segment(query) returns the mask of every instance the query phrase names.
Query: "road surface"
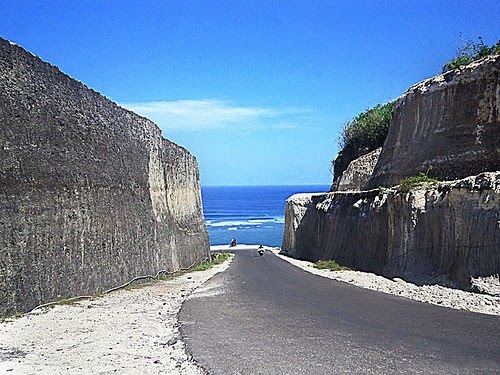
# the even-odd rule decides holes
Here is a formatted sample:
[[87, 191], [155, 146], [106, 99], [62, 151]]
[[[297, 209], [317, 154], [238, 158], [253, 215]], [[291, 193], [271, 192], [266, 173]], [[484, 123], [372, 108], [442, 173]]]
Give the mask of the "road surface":
[[280, 259], [269, 252], [260, 258], [255, 249], [233, 251], [236, 255], [229, 269], [211, 279], [185, 302], [179, 315], [183, 339], [196, 362], [212, 374], [500, 374], [500, 317], [444, 308], [364, 289], [311, 274]]

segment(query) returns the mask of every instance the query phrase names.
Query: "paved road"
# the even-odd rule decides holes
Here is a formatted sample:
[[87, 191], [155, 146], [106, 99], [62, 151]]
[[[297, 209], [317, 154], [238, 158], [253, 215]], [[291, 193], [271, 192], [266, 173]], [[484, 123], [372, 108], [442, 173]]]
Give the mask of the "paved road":
[[213, 278], [186, 301], [179, 315], [182, 326], [181, 331], [188, 349], [198, 363], [208, 370], [210, 374], [500, 374], [500, 317], [466, 312], [430, 305], [364, 289], [314, 275], [295, 267], [268, 252], [260, 258], [254, 250], [238, 250], [229, 269]]

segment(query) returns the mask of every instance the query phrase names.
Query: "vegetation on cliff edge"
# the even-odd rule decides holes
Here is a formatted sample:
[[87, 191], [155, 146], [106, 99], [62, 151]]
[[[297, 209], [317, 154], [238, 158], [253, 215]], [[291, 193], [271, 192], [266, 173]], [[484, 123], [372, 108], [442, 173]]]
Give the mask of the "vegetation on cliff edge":
[[404, 179], [400, 180], [398, 185], [397, 190], [401, 192], [409, 192], [413, 186], [414, 186], [421, 183], [427, 182], [431, 183], [438, 182], [438, 180], [430, 177], [426, 173], [420, 172], [418, 176], [411, 176]]
[[392, 101], [385, 104], [380, 104], [359, 114], [353, 119], [345, 124], [338, 140], [340, 151], [336, 159], [332, 161], [334, 176], [336, 180], [347, 168], [350, 162], [355, 159], [382, 146], [387, 136], [395, 101]]
[[458, 67], [461, 66], [466, 65], [490, 55], [500, 53], [500, 40], [495, 44], [491, 46], [487, 46], [480, 35], [477, 43], [471, 40], [470, 39], [462, 42], [462, 46], [458, 48], [456, 56], [450, 61], [442, 65], [442, 69], [443, 73]]
[[[395, 101], [392, 101], [385, 104], [379, 104], [362, 112], [345, 124], [338, 139], [340, 150], [337, 156], [332, 162], [332, 168], [334, 176], [334, 181], [338, 179], [347, 168], [350, 162], [382, 146], [387, 136]], [[500, 53], [500, 40], [491, 46], [486, 45], [480, 35], [477, 42], [470, 40], [464, 41], [458, 50], [456, 56], [450, 61], [442, 65], [443, 73], [460, 66], [465, 65], [483, 58], [490, 55]], [[419, 178], [422, 176], [415, 176]]]

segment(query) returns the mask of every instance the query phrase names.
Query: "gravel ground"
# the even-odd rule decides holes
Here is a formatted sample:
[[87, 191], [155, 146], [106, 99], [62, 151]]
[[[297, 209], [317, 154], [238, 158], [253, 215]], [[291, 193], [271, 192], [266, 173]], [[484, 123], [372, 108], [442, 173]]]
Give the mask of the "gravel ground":
[[181, 374], [185, 375], [204, 374], [203, 370], [194, 364], [185, 352], [185, 346], [179, 337], [179, 328], [177, 316], [183, 302], [191, 292], [216, 274], [228, 268], [229, 260], [206, 271], [191, 272], [177, 277], [171, 280], [148, 284], [135, 289], [117, 291], [101, 297], [67, 305], [59, 305], [52, 308], [37, 310], [22, 317], [9, 319], [0, 324], [0, 374]]
[[352, 284], [356, 286], [391, 294], [419, 301], [461, 310], [494, 315], [500, 315], [500, 297], [483, 294], [468, 292], [462, 290], [449, 288], [437, 285], [430, 285], [418, 286], [400, 279], [391, 280], [371, 273], [356, 271], [340, 271], [320, 270], [313, 267], [313, 263], [299, 260], [286, 256], [278, 254], [279, 250], [271, 250], [278, 256], [294, 265], [312, 273], [325, 277]]

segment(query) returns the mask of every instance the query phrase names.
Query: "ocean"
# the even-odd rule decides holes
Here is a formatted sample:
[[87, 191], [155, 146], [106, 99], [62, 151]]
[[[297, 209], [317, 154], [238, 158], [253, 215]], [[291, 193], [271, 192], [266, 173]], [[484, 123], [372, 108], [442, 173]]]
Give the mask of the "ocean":
[[274, 247], [281, 247], [284, 230], [284, 219], [285, 200], [295, 193], [318, 192], [324, 192], [329, 190], [330, 186], [324, 185], [303, 185], [301, 186], [212, 186], [202, 187], [202, 197], [204, 213], [211, 245], [228, 245], [234, 237], [239, 244], [261, 244]]

